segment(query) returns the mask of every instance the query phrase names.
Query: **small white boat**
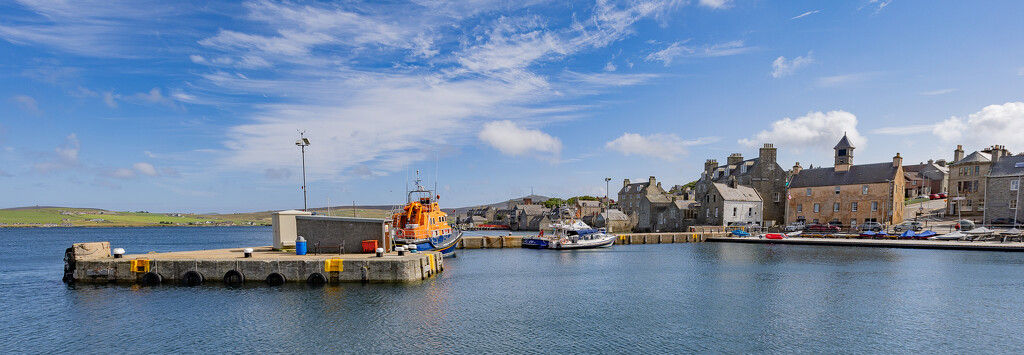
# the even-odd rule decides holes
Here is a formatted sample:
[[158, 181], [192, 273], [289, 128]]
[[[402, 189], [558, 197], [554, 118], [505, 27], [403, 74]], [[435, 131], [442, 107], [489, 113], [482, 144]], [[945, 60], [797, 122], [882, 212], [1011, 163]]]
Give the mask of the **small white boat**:
[[963, 239], [966, 235], [959, 231], [954, 231], [954, 232], [946, 234], [941, 235], [937, 235], [926, 239], [930, 240], [958, 240]]
[[544, 235], [543, 231], [536, 237], [525, 238], [523, 242], [523, 247], [534, 248], [542, 248], [560, 250], [587, 249], [613, 246], [615, 240], [615, 236], [607, 234], [601, 230], [592, 228], [585, 223], [577, 219], [566, 219], [550, 225], [553, 231], [550, 235]]
[[793, 231], [795, 232], [786, 233], [786, 237], [788, 238], [792, 237], [796, 237], [802, 234], [802, 231]]

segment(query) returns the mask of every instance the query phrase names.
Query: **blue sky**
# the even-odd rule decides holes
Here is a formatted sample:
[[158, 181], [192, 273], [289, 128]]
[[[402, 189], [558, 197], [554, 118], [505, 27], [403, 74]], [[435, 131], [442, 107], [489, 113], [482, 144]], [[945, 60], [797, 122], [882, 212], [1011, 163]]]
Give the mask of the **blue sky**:
[[884, 162], [899, 152], [908, 163], [950, 157], [957, 143], [970, 151], [1001, 143], [1015, 153], [1024, 151], [1024, 21], [1024, 2], [987, 2], [872, 0], [852, 1], [518, 1], [304, 2], [248, 1], [233, 3], [142, 1], [85, 1], [59, 2], [24, 0], [0, 4], [0, 207], [48, 205], [171, 212], [237, 212], [302, 208], [300, 151], [294, 144], [302, 130], [311, 141], [306, 154], [309, 206], [400, 203], [409, 175], [420, 169], [428, 185], [437, 184], [443, 206], [453, 207], [495, 202], [531, 193], [553, 196], [603, 195], [608, 176], [613, 194], [624, 178], [644, 179], [653, 174], [668, 187], [698, 179], [705, 158], [724, 160], [731, 152], [753, 157], [764, 142], [775, 143], [782, 167], [832, 165], [832, 147], [846, 131], [857, 147], [854, 163]]

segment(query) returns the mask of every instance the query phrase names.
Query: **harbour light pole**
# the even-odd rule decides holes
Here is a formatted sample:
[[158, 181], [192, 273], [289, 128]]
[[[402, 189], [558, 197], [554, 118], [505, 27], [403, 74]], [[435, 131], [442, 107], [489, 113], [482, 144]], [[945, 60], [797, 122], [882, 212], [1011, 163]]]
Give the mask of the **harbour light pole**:
[[610, 207], [609, 191], [609, 183], [611, 179], [609, 176], [604, 179], [606, 183], [606, 193], [605, 202], [606, 206], [604, 216], [605, 216], [605, 220], [604, 222], [606, 231], [610, 231], [608, 227], [609, 226], [609, 222], [608, 220], [609, 216], [608, 211]]
[[303, 192], [304, 202], [304, 207], [303, 211], [306, 211], [308, 208], [307, 203], [306, 180], [305, 172], [304, 153], [305, 147], [310, 145], [309, 139], [304, 137], [304, 130], [300, 134], [300, 139], [296, 141], [295, 145], [300, 146], [302, 154], [302, 164], [303, 184], [302, 188]]

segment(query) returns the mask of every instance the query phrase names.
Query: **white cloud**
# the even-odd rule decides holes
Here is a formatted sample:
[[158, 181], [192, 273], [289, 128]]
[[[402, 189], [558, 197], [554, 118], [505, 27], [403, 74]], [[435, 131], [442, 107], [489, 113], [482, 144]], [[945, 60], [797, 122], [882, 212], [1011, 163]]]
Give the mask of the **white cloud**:
[[80, 148], [80, 142], [75, 132], [66, 137], [64, 142], [54, 150], [54, 154], [48, 160], [38, 163], [33, 166], [33, 170], [37, 172], [44, 173], [74, 168], [79, 165], [78, 155]]
[[28, 112], [35, 114], [39, 113], [38, 105], [36, 100], [30, 96], [24, 95], [17, 95], [12, 98], [22, 109]]
[[926, 124], [922, 125], [910, 125], [904, 126], [884, 127], [875, 129], [870, 132], [875, 134], [892, 135], [914, 135], [918, 134], [923, 131], [931, 131], [937, 125], [931, 124]]
[[875, 13], [879, 12], [889, 5], [893, 0], [869, 0], [868, 4], [876, 4], [877, 6]]
[[106, 106], [110, 108], [117, 108], [118, 106], [117, 102], [116, 101], [116, 96], [112, 93], [114, 92], [104, 92], [103, 95], [103, 100]]
[[958, 90], [954, 88], [950, 88], [948, 89], [944, 89], [925, 92], [921, 92], [920, 95], [925, 95], [929, 96], [934, 95], [941, 95], [954, 92]]
[[710, 143], [718, 140], [718, 137], [710, 137], [692, 141], [684, 141], [674, 134], [652, 134], [646, 136], [627, 132], [614, 140], [606, 143], [605, 148], [616, 151], [628, 156], [633, 154], [653, 157], [667, 161], [674, 161], [681, 156], [687, 154], [687, 147], [690, 146]]
[[135, 171], [127, 168], [118, 168], [113, 170], [107, 171], [101, 175], [112, 178], [125, 179], [131, 179], [136, 177]]
[[841, 111], [817, 112], [811, 112], [795, 119], [787, 118], [773, 122], [770, 130], [763, 130], [749, 139], [740, 139], [737, 143], [750, 147], [756, 147], [763, 143], [774, 143], [778, 146], [784, 146], [788, 149], [799, 151], [806, 149], [829, 150], [838, 142], [845, 133], [855, 146], [863, 146], [868, 140], [857, 131], [858, 120], [851, 112]]
[[562, 145], [560, 140], [539, 130], [521, 128], [516, 123], [509, 121], [498, 121], [485, 124], [478, 137], [482, 141], [497, 149], [506, 155], [515, 156], [527, 155], [535, 152], [539, 154], [548, 154], [556, 156], [560, 153]]
[[781, 56], [775, 59], [772, 64], [772, 76], [775, 78], [791, 75], [797, 70], [814, 62], [813, 53], [809, 51], [806, 56], [799, 56], [791, 60], [787, 60], [785, 57]]
[[699, 3], [700, 5], [716, 9], [723, 9], [727, 8], [731, 6], [732, 0], [700, 0]]
[[154, 166], [148, 163], [141, 162], [133, 164], [133, 168], [138, 172], [144, 175], [151, 176], [157, 176], [159, 175], [157, 171]]
[[799, 15], [793, 17], [789, 20], [793, 20], [805, 17], [820, 12], [819, 10], [812, 10], [814, 11], [809, 11]]
[[617, 67], [611, 62], [607, 62], [603, 70], [609, 72], [613, 72], [617, 70]]
[[645, 59], [647, 61], [660, 61], [666, 66], [670, 64], [674, 58], [681, 57], [716, 57], [740, 54], [748, 51], [753, 48], [744, 46], [744, 41], [738, 40], [709, 45], [695, 46], [685, 46], [684, 44], [691, 40], [675, 42], [664, 49], [649, 54]]
[[980, 147], [998, 144], [1004, 145], [1012, 152], [1024, 151], [1024, 126], [1024, 102], [1009, 102], [1004, 104], [986, 106], [980, 111], [969, 115], [965, 118], [952, 117], [935, 125], [932, 133], [944, 142], [951, 144], [962, 144], [969, 147]]

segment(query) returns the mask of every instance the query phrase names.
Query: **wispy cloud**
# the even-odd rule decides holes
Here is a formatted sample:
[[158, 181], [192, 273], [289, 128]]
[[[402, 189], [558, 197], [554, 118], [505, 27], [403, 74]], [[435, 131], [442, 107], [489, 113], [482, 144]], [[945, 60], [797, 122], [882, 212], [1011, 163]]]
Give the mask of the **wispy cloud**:
[[689, 39], [684, 41], [675, 42], [663, 49], [649, 54], [645, 59], [648, 61], [659, 61], [668, 66], [675, 58], [682, 57], [716, 57], [740, 54], [750, 51], [753, 48], [745, 46], [744, 41], [738, 40], [709, 45], [695, 46], [684, 45], [690, 41]]
[[879, 74], [872, 72], [864, 72], [862, 73], [856, 73], [822, 77], [818, 78], [817, 82], [820, 87], [835, 87], [852, 86], [866, 82], [874, 78]]
[[878, 128], [870, 131], [875, 134], [892, 135], [916, 135], [922, 132], [930, 132], [936, 126], [933, 124], [925, 124], [923, 125], [913, 125]]
[[699, 4], [703, 6], [715, 9], [722, 9], [729, 8], [732, 4], [732, 0], [699, 0]]
[[787, 60], [785, 57], [781, 56], [775, 59], [772, 64], [772, 71], [771, 75], [775, 78], [791, 75], [797, 70], [810, 64], [814, 63], [813, 54], [809, 51], [806, 56], [799, 56], [791, 60]]
[[707, 137], [694, 140], [683, 140], [675, 134], [660, 134], [642, 135], [628, 132], [604, 145], [607, 149], [619, 152], [627, 156], [632, 155], [648, 156], [660, 159], [666, 161], [675, 161], [679, 158], [687, 154], [687, 147], [712, 143], [718, 141], [719, 137]]
[[893, 0], [869, 0], [857, 9], [859, 10], [868, 7], [874, 8], [874, 13], [877, 14], [885, 8], [892, 3]]
[[59, 147], [55, 148], [53, 153], [47, 154], [43, 161], [37, 163], [33, 166], [33, 170], [38, 173], [47, 173], [80, 167], [78, 155], [81, 145], [79, 140], [76, 134], [72, 133], [66, 137], [64, 142]]
[[33, 114], [38, 114], [40, 112], [37, 101], [33, 97], [26, 95], [15, 95], [12, 99], [21, 109]]
[[954, 88], [947, 88], [949, 89], [944, 89], [925, 92], [921, 92], [920, 95], [941, 95], [954, 92], [958, 90]]
[[798, 19], [814, 14], [821, 12], [818, 10], [812, 10], [814, 11], [809, 11], [799, 15], [795, 16], [789, 19], [792, 20]]

